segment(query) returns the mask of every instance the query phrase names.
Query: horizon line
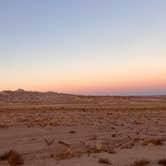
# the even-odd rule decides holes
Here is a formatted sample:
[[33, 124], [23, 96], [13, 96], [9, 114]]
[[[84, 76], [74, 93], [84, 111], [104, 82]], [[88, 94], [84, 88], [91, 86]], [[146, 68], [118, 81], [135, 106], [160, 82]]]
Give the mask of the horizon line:
[[152, 92], [153, 93], [139, 92], [141, 93], [135, 92], [129, 92], [115, 93], [115, 92], [111, 94], [111, 91], [110, 94], [106, 93], [102, 92], [104, 93], [99, 92], [101, 93], [96, 92], [95, 94], [95, 92], [91, 93], [74, 93], [62, 92], [51, 90], [52, 91], [48, 90], [50, 91], [42, 90], [28, 90], [20, 88], [17, 89], [0, 89], [0, 93], [7, 91], [15, 92], [20, 91], [25, 92], [29, 92], [46, 93], [54, 93], [67, 95], [84, 96], [90, 96], [94, 97], [92, 96], [111, 97], [140, 97], [161, 96], [166, 96], [166, 92], [162, 93]]

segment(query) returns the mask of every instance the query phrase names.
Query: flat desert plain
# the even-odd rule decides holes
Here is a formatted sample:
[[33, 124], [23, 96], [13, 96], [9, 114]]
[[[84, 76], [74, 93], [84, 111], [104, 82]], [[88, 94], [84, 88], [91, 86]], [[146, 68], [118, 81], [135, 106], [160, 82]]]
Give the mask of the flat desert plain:
[[133, 97], [135, 96], [126, 97], [100, 96], [101, 97], [91, 96], [80, 96], [61, 94], [50, 92], [45, 93], [33, 92], [29, 92], [21, 90], [15, 91], [4, 91], [0, 92], [0, 166], [15, 166], [19, 165], [30, 166], [102, 166], [106, 165], [119, 166], [148, 166], [166, 165], [166, 96]]

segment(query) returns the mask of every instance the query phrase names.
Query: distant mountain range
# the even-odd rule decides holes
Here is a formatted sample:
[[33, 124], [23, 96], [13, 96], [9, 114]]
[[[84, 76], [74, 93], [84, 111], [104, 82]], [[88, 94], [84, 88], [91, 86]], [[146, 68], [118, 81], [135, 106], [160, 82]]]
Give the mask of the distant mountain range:
[[137, 101], [145, 102], [149, 102], [161, 101], [161, 100], [165, 102], [166, 100], [166, 96], [120, 96], [83, 96], [68, 94], [53, 92], [44, 92], [30, 91], [26, 91], [22, 89], [19, 89], [15, 91], [8, 90], [0, 91], [0, 104], [3, 103], [12, 103], [39, 104], [47, 105], [50, 104], [80, 104], [78, 103], [85, 104], [106, 104], [104, 103], [110, 104], [115, 103], [120, 101], [121, 104], [125, 103], [129, 103]]
[[72, 102], [73, 98], [77, 97], [76, 96], [68, 94], [59, 93], [53, 92], [44, 92], [30, 91], [26, 91], [22, 89], [19, 89], [15, 91], [7, 90], [5, 90], [0, 92], [0, 102], [9, 102], [14, 103], [12, 102], [19, 103], [35, 103], [33, 104], [42, 103], [50, 104], [63, 103], [61, 104], [68, 102]]

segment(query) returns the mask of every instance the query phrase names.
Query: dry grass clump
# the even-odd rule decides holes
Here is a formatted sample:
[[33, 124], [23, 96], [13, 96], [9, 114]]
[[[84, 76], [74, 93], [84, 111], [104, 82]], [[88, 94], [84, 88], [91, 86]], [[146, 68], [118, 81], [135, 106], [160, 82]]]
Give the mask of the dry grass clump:
[[1, 155], [0, 156], [0, 161], [8, 160], [9, 154], [9, 152], [7, 152]]
[[74, 155], [71, 149], [69, 148], [66, 149], [66, 150], [56, 155], [55, 157], [57, 160], [61, 160], [68, 159], [74, 157]]
[[85, 147], [85, 152], [89, 154], [89, 155], [93, 153], [99, 153], [104, 152], [108, 153], [112, 154], [110, 153], [115, 153], [115, 152], [112, 148], [112, 146], [111, 148], [107, 142], [104, 142], [99, 140], [95, 140], [98, 138], [94, 138], [96, 139], [92, 141], [92, 138], [91, 140], [86, 142], [87, 141], [83, 142], [85, 141], [82, 142], [84, 147]]
[[72, 130], [68, 132], [71, 134], [75, 134], [77, 132], [73, 130]]
[[45, 142], [48, 146], [52, 145], [55, 141], [55, 139], [53, 138], [45, 138]]
[[8, 126], [4, 124], [0, 124], [0, 128], [7, 128]]
[[57, 154], [56, 154], [55, 158], [58, 160], [62, 160], [67, 159], [74, 157], [74, 153], [72, 152], [70, 144], [67, 143], [63, 141], [59, 141], [58, 143], [62, 145], [64, 146], [62, 147], [66, 148], [61, 152]]
[[94, 135], [88, 140], [95, 141], [97, 140], [97, 136], [95, 135]]
[[68, 148], [70, 147], [70, 144], [63, 141], [58, 141], [59, 144], [63, 145]]
[[98, 161], [99, 163], [111, 165], [111, 161], [110, 163], [109, 159], [105, 158], [100, 158]]
[[10, 154], [10, 155], [8, 159], [9, 164], [12, 166], [22, 165], [24, 163], [23, 160], [23, 159], [20, 154], [15, 151], [11, 151]]
[[133, 142], [128, 142], [125, 144], [123, 144], [119, 147], [122, 149], [132, 149], [130, 148], [134, 147], [135, 143]]
[[150, 140], [145, 140], [143, 143], [143, 145], [147, 146], [145, 145], [151, 145], [149, 144], [159, 146], [163, 145], [163, 140], [161, 139], [148, 139]]
[[164, 166], [166, 166], [166, 159], [162, 159], [158, 161], [158, 164]]
[[85, 143], [86, 152], [89, 154], [94, 153], [99, 153], [105, 151], [105, 149], [102, 144], [101, 142], [95, 142], [97, 143], [92, 144], [94, 143], [88, 143], [90, 144], [86, 143], [88, 144]]
[[0, 156], [0, 160], [2, 161], [7, 160], [10, 165], [11, 166], [15, 166], [24, 164], [24, 162], [22, 156], [17, 152], [13, 150], [9, 150], [11, 151], [5, 153]]
[[150, 162], [146, 160], [142, 159], [144, 160], [136, 161], [132, 164], [130, 165], [133, 166], [144, 166], [149, 164]]
[[116, 153], [108, 147], [105, 147], [103, 143], [100, 141], [88, 142], [84, 142], [83, 140], [82, 145], [83, 145], [81, 149], [72, 149], [70, 144], [63, 141], [59, 141], [58, 143], [62, 145], [63, 145], [64, 150], [54, 156], [52, 157], [54, 157], [58, 160], [62, 160], [69, 159], [75, 157], [79, 157], [83, 155], [86, 155], [86, 153], [89, 157], [91, 154], [104, 152], [111, 153]]

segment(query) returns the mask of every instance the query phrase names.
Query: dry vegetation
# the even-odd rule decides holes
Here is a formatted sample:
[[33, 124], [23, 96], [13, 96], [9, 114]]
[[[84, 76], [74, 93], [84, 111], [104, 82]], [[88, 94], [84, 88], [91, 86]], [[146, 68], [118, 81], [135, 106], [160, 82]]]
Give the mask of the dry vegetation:
[[160, 159], [158, 162], [159, 165], [166, 166], [166, 159]]
[[159, 146], [163, 145], [164, 140], [162, 139], [147, 139], [149, 140], [144, 140], [143, 145], [154, 145]]
[[99, 163], [110, 165], [112, 165], [110, 161], [108, 160], [110, 159], [104, 158], [100, 158], [99, 161]]
[[2, 161], [7, 160], [10, 166], [12, 166], [23, 165], [24, 163], [22, 156], [17, 152], [13, 150], [9, 150], [11, 151], [5, 153], [0, 156], [0, 160]]
[[150, 162], [146, 160], [143, 159], [139, 161], [135, 161], [131, 166], [145, 166], [149, 164]]
[[[102, 97], [76, 96], [63, 94], [59, 94], [50, 92], [46, 93], [18, 91], [14, 92], [9, 91], [0, 93], [0, 166], [14, 166], [22, 164], [26, 166], [40, 165], [43, 166], [47, 165], [52, 166], [56, 165], [67, 166], [71, 165], [76, 166], [80, 164], [88, 166], [94, 165], [96, 166], [105, 164], [119, 166], [138, 166], [149, 165], [153, 163], [160, 165], [165, 165], [165, 160], [158, 160], [165, 154], [166, 148], [166, 96], [144, 97], [112, 97], [106, 96]], [[17, 151], [9, 151], [14, 148]], [[146, 161], [141, 159], [145, 157]], [[136, 162], [132, 162], [134, 158]], [[3, 153], [7, 151], [9, 153]]]

